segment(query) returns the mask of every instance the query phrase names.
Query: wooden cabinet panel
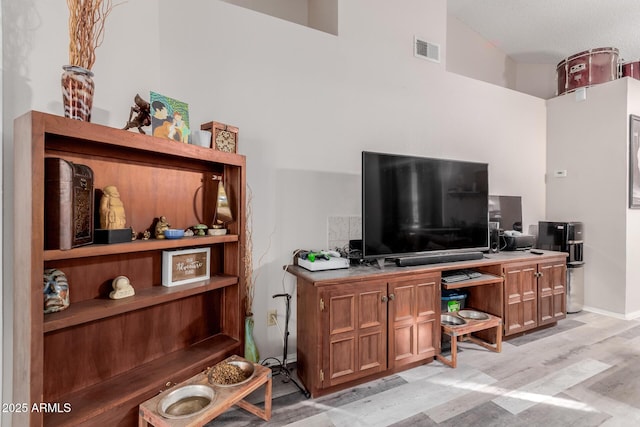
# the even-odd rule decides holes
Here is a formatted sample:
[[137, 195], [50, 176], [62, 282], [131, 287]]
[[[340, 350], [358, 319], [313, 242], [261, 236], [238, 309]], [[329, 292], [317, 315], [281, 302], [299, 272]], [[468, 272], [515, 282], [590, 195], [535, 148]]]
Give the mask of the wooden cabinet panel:
[[504, 321], [505, 335], [513, 334], [526, 331], [543, 325], [555, 323], [566, 316], [566, 266], [564, 257], [538, 263], [517, 263], [505, 265], [504, 269], [505, 303], [505, 316]]
[[539, 293], [539, 315], [538, 322], [539, 326], [550, 323], [554, 323], [561, 319], [566, 317], [566, 264], [561, 261], [545, 263], [539, 264], [539, 276], [538, 281], [540, 290]]
[[506, 306], [505, 311], [505, 334], [511, 334], [521, 332], [536, 327], [537, 323], [537, 282], [536, 277], [537, 269], [536, 264], [515, 264], [506, 266], [504, 270], [505, 302]]
[[322, 329], [330, 333], [323, 335], [323, 347], [326, 352], [322, 362], [323, 387], [328, 387], [378, 372], [386, 369], [387, 306], [385, 302], [387, 290], [385, 282], [371, 282], [364, 284], [332, 287], [321, 292], [320, 297], [322, 309]]
[[432, 357], [439, 351], [440, 323], [439, 324], [440, 274], [429, 274], [431, 275], [416, 276], [410, 279], [397, 280], [389, 282], [389, 336], [388, 340], [390, 368], [395, 368]]
[[327, 295], [326, 301], [329, 314], [329, 331], [330, 335], [335, 335], [343, 333], [352, 333], [357, 329], [355, 311], [356, 297], [355, 293], [351, 292], [345, 295]]

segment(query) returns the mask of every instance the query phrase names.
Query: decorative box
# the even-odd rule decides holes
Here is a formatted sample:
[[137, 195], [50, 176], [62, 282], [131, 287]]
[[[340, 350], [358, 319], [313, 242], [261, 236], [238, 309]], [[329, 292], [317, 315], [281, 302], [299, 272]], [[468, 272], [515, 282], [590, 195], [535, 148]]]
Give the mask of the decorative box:
[[162, 285], [168, 287], [206, 280], [210, 279], [210, 248], [194, 248], [185, 250], [163, 251], [162, 268]]
[[91, 168], [85, 165], [75, 164], [60, 158], [48, 157], [45, 160], [45, 179], [44, 214], [45, 222], [44, 227], [45, 249], [57, 249], [66, 250], [76, 247], [93, 243], [94, 234], [93, 221], [94, 203], [93, 172]]

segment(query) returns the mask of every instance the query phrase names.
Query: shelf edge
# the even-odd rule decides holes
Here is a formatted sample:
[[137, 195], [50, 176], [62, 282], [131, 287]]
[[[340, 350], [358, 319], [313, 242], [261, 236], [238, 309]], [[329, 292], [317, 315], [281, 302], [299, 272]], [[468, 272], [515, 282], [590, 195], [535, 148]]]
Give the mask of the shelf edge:
[[154, 286], [150, 288], [143, 289], [133, 296], [128, 298], [117, 300], [105, 299], [94, 299], [72, 304], [68, 309], [55, 313], [45, 315], [43, 331], [47, 333], [86, 323], [111, 317], [142, 309], [166, 302], [188, 297], [237, 284], [239, 278], [235, 276], [213, 276], [207, 281], [193, 283], [174, 287]]

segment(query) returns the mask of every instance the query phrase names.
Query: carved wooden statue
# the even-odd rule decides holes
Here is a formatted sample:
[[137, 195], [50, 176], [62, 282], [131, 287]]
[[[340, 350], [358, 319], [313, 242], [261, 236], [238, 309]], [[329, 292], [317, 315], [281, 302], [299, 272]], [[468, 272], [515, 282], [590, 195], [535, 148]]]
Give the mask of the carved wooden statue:
[[[135, 106], [131, 107], [129, 119], [123, 129], [127, 130], [131, 128], [137, 128], [141, 134], [147, 134], [141, 127], [151, 125], [150, 103], [141, 98], [139, 94], [134, 97]], [[135, 112], [136, 116], [134, 118], [133, 116]]]
[[100, 227], [103, 229], [121, 229], [125, 228], [126, 220], [125, 210], [118, 191], [115, 186], [108, 186], [103, 189], [103, 195], [100, 202]]

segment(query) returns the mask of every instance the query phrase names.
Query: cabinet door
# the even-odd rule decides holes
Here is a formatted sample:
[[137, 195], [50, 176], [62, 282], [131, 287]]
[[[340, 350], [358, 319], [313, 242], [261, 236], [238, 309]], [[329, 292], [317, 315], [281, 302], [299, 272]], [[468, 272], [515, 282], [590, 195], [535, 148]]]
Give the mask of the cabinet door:
[[393, 281], [389, 283], [389, 308], [388, 355], [390, 368], [395, 368], [432, 357], [439, 353], [440, 337], [439, 311], [440, 291], [440, 274], [430, 274], [408, 279]]
[[505, 305], [505, 317], [504, 321], [505, 335], [517, 333], [531, 329], [537, 326], [537, 304], [538, 300], [537, 287], [537, 264], [533, 263], [518, 263], [516, 264], [510, 264], [504, 267]]
[[539, 325], [554, 323], [561, 319], [566, 317], [566, 265], [564, 259], [557, 261], [538, 264], [538, 276], [539, 298], [538, 304], [539, 310], [539, 316], [538, 321]]
[[386, 370], [387, 326], [387, 286], [385, 281], [372, 281], [363, 283], [335, 286], [320, 292], [322, 315], [323, 346], [322, 351], [322, 369], [320, 376], [322, 387], [332, 386]]

